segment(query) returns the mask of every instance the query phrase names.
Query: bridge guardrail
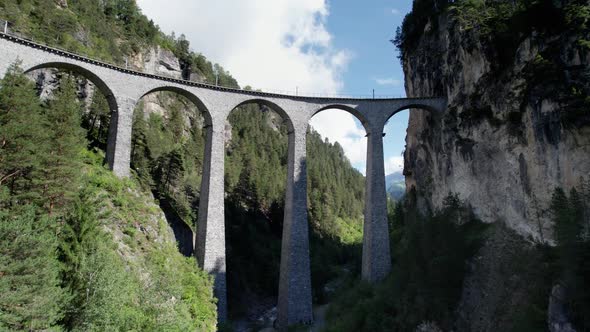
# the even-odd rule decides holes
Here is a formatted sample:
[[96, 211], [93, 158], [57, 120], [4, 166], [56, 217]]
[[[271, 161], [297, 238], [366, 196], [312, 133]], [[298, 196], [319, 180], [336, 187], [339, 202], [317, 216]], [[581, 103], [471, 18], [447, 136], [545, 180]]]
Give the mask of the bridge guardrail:
[[[127, 66], [123, 67], [122, 65], [110, 63], [105, 61], [96, 59], [84, 54], [77, 54], [60, 48], [36, 41], [22, 33], [10, 22], [0, 18], [0, 37], [7, 39], [13, 39], [17, 42], [32, 44], [32, 46], [69, 57], [124, 72], [137, 75], [150, 77], [156, 79], [175, 82], [181, 84], [225, 91], [232, 91], [256, 95], [284, 97], [310, 98], [325, 99], [343, 99], [358, 100], [377, 99], [381, 100], [388, 99], [408, 99], [407, 97], [401, 96], [374, 94], [344, 94], [322, 93], [303, 93], [291, 91], [271, 89], [267, 89], [247, 90], [224, 86], [173, 78], [149, 73], [137, 68], [131, 69]], [[426, 99], [424, 98], [408, 98], [411, 99]]]

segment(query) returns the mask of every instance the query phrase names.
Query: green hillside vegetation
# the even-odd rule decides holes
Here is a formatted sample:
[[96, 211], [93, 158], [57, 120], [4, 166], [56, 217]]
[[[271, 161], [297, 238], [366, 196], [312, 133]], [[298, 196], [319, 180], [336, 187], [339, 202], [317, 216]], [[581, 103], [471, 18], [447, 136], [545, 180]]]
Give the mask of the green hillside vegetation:
[[72, 52], [124, 66], [125, 60], [152, 47], [157, 46], [170, 50], [180, 59], [183, 70], [186, 74], [190, 72], [199, 74], [207, 83], [215, 84], [215, 66], [219, 70], [219, 85], [238, 88], [236, 80], [220, 66], [209, 61], [203, 55], [190, 51], [190, 44], [183, 35], [179, 37], [165, 35], [154, 22], [143, 15], [134, 0], [69, 0], [66, 8], [59, 7], [54, 0], [0, 0], [0, 18], [11, 23], [11, 30], [27, 38]]
[[485, 235], [486, 226], [469, 214], [469, 210], [456, 196], [450, 195], [445, 199], [443, 208], [430, 217], [417, 216], [407, 199], [404, 208], [402, 204], [397, 204], [389, 216], [390, 230], [390, 241], [392, 245], [392, 273], [386, 280], [375, 286], [354, 280], [347, 289], [338, 295], [328, 312], [327, 331], [411, 331], [424, 322], [437, 322], [442, 328], [452, 327], [455, 309], [460, 297], [466, 270], [465, 262], [475, 253]]
[[203, 119], [197, 108], [189, 100], [174, 93], [164, 92], [157, 95], [159, 103], [167, 110], [165, 116], [155, 113], [145, 114], [143, 101], [139, 104], [134, 114], [131, 165], [136, 172], [144, 188], [153, 190], [158, 197], [169, 201], [175, 212], [188, 226], [193, 228], [196, 223], [198, 200], [198, 194], [200, 190], [204, 145]]
[[0, 276], [0, 330], [56, 330], [93, 331], [116, 330], [177, 331], [189, 329], [215, 331], [216, 317], [211, 278], [196, 268], [195, 258], [185, 258], [179, 254], [158, 208], [133, 180], [120, 180], [102, 166], [104, 153], [87, 150], [86, 129], [81, 127], [83, 105], [78, 100], [73, 77], [65, 75], [55, 96], [48, 103], [42, 103], [36, 95], [35, 86], [16, 66], [0, 82], [0, 226]]

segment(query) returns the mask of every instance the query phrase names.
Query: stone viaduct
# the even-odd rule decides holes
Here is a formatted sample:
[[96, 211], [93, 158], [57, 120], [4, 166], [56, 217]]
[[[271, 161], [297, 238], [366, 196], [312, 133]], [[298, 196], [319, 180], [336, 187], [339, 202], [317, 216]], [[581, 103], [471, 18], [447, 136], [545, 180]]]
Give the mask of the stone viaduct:
[[405, 109], [418, 108], [437, 113], [445, 112], [446, 100], [438, 98], [374, 99], [330, 98], [295, 96], [231, 89], [136, 72], [36, 43], [0, 32], [0, 77], [4, 76], [9, 66], [18, 61], [26, 72], [43, 68], [55, 68], [74, 72], [92, 81], [107, 97], [112, 112], [109, 132], [106, 162], [118, 177], [129, 177], [133, 111], [138, 101], [147, 94], [158, 91], [174, 91], [186, 97], [196, 104], [205, 116], [206, 139], [205, 158], [198, 217], [195, 250], [198, 265], [215, 276], [215, 294], [218, 299], [219, 320], [224, 321], [227, 315], [224, 207], [224, 126], [229, 113], [238, 106], [252, 102], [267, 105], [283, 117], [289, 129], [287, 183], [282, 241], [278, 306], [278, 326], [312, 322], [312, 308], [307, 211], [306, 156], [306, 134], [312, 115], [327, 109], [340, 109], [350, 112], [360, 120], [366, 130], [368, 139], [362, 265], [362, 277], [371, 282], [378, 281], [387, 275], [391, 268], [390, 249], [387, 217], [383, 146], [383, 127], [391, 116]]

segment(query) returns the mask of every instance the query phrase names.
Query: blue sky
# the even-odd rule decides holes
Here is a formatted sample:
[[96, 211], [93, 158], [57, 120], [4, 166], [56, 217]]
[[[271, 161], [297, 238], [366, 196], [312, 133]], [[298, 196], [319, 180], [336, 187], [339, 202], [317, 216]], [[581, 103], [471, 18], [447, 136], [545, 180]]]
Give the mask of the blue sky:
[[[151, 18], [166, 32], [184, 33], [195, 51], [202, 53], [212, 61], [221, 64], [235, 77], [242, 86], [248, 85], [261, 90], [294, 93], [297, 88], [300, 95], [308, 93], [359, 95], [371, 95], [374, 88], [376, 95], [404, 96], [403, 75], [394, 45], [389, 42], [411, 6], [411, 0], [377, 0], [369, 1], [347, 0], [215, 0], [137, 0], [139, 5], [147, 16]], [[366, 160], [366, 144], [364, 131], [351, 115], [343, 111], [326, 111], [318, 114], [310, 121], [313, 127], [332, 142], [340, 141], [345, 153], [355, 167], [364, 172]], [[407, 111], [392, 117], [387, 126], [384, 142], [387, 173], [400, 169], [407, 122]]]
[[[390, 95], [404, 97], [405, 95], [403, 71], [399, 62], [397, 48], [388, 41], [394, 37], [396, 28], [401, 25], [404, 17], [411, 9], [412, 0], [374, 0], [369, 2], [349, 0], [329, 1], [330, 11], [330, 16], [327, 22], [328, 30], [334, 34], [334, 45], [339, 48], [352, 49], [353, 55], [347, 70], [343, 76], [343, 91], [352, 93], [370, 94], [374, 88], [376, 95]], [[405, 136], [407, 127], [409, 111], [404, 111], [391, 118], [385, 129], [384, 147], [385, 159], [392, 163], [401, 164], [401, 160], [393, 157], [400, 157], [405, 145]], [[357, 168], [363, 168], [357, 164]]]
[[374, 88], [377, 95], [392, 95], [405, 96], [405, 91], [403, 85], [403, 73], [397, 57], [396, 47], [388, 41], [393, 38], [396, 29], [401, 23], [405, 14], [411, 7], [411, 0], [372, 0], [368, 6], [366, 1], [340, 0], [329, 2], [330, 15], [327, 21], [327, 27], [334, 35], [334, 45], [338, 48], [349, 49], [353, 54], [347, 70], [343, 76], [344, 92], [367, 94], [371, 94]]

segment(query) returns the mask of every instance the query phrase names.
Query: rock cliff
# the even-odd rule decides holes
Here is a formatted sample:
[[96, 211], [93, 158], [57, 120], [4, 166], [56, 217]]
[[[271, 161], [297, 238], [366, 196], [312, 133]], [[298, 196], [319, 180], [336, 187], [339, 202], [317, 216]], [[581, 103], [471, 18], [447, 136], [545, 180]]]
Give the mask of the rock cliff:
[[[440, 206], [448, 192], [458, 193], [460, 198], [471, 204], [477, 216], [487, 223], [502, 221], [520, 235], [551, 243], [553, 237], [547, 208], [554, 188], [558, 186], [569, 190], [590, 172], [590, 127], [589, 104], [590, 50], [582, 41], [588, 37], [587, 29], [573, 29], [568, 24], [567, 0], [557, 5], [528, 9], [493, 18], [500, 22], [505, 21], [510, 30], [503, 34], [493, 26], [486, 32], [486, 22], [471, 22], [461, 8], [426, 8], [430, 12], [415, 20], [411, 28], [419, 37], [407, 41], [403, 48], [402, 59], [408, 96], [443, 96], [448, 98], [448, 111], [441, 117], [434, 117], [426, 111], [411, 112], [410, 116], [405, 157], [406, 188], [416, 190], [418, 207], [424, 212]], [[421, 15], [416, 9], [438, 1], [416, 0], [412, 16]], [[489, 5], [475, 10], [482, 18]], [[519, 19], [526, 27], [513, 26]]]

